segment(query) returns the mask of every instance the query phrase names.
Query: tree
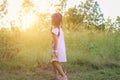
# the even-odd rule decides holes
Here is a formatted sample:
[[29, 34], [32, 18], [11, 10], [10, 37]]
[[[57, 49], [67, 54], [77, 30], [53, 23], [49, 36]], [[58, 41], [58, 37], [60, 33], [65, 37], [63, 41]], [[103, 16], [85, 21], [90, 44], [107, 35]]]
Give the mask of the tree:
[[27, 7], [33, 6], [33, 2], [32, 4], [30, 0], [24, 0], [24, 3], [23, 1], [22, 7], [26, 7], [29, 6]]
[[32, 9], [33, 11], [33, 6], [34, 6], [32, 2], [29, 1], [31, 0], [24, 0], [24, 3], [23, 1], [19, 14], [20, 12], [19, 17], [20, 17], [27, 13], [29, 13]]
[[30, 18], [38, 17], [39, 16], [39, 12], [38, 14], [37, 10], [35, 10], [34, 4], [29, 0], [24, 0], [21, 6], [21, 8], [19, 12], [18, 20], [15, 21], [18, 21], [19, 25], [19, 28], [20, 26], [23, 30], [24, 27], [28, 27], [27, 28], [32, 26], [32, 21], [35, 20]]
[[3, 0], [2, 4], [0, 4], [0, 19], [4, 17], [7, 13], [8, 12], [7, 7], [7, 0]]
[[116, 25], [117, 29], [120, 29], [120, 16], [117, 16], [116, 20], [116, 24], [118, 25]]
[[86, 2], [84, 3], [82, 2], [78, 7], [80, 11], [82, 11], [83, 16], [84, 14], [84, 21], [87, 25], [86, 24], [86, 28], [90, 28], [90, 25], [94, 25], [96, 27], [100, 27], [98, 26], [104, 23], [104, 19], [103, 14], [97, 1], [91, 0], [86, 0]]
[[105, 22], [105, 29], [108, 31], [113, 31], [115, 28], [115, 24], [114, 26], [115, 23], [109, 16]]
[[3, 22], [4, 16], [8, 13], [7, 4], [7, 0], [2, 0], [2, 3], [0, 3], [0, 27], [3, 27], [4, 21]]
[[8, 60], [9, 61], [15, 58], [16, 56], [16, 54], [18, 54], [20, 50], [21, 47], [20, 46], [19, 39], [20, 41], [20, 36], [19, 32], [15, 30], [11, 30], [11, 31], [7, 28], [2, 27], [0, 30], [0, 62], [2, 59], [2, 61], [6, 60], [4, 61]]
[[64, 17], [64, 21], [66, 24], [66, 28], [69, 29], [74, 29], [74, 30], [79, 28], [81, 23], [83, 22], [83, 15], [80, 14], [82, 13], [79, 13], [78, 8], [77, 10], [76, 6], [72, 8], [67, 9], [69, 10], [67, 12], [66, 10]]
[[[28, 0], [24, 0], [24, 2], [23, 2], [20, 10], [19, 13], [18, 21], [20, 25], [18, 25], [22, 27], [20, 28], [22, 28], [26, 27], [28, 31], [29, 30], [34, 31], [39, 31], [47, 28], [48, 27], [48, 24], [47, 23], [48, 23], [50, 22], [45, 19], [48, 19], [48, 15], [50, 14], [46, 13], [40, 13], [33, 3], [32, 1]], [[46, 26], [45, 24], [46, 24], [47, 24]]]
[[104, 25], [105, 23], [105, 28], [108, 32], [109, 31], [115, 32], [120, 30], [120, 17], [118, 15], [115, 20], [115, 18], [112, 18], [108, 17], [105, 22]]
[[54, 3], [54, 0], [51, 4], [51, 6], [55, 7], [55, 11], [58, 12], [63, 13], [66, 7], [67, 0], [58, 0], [58, 3]]

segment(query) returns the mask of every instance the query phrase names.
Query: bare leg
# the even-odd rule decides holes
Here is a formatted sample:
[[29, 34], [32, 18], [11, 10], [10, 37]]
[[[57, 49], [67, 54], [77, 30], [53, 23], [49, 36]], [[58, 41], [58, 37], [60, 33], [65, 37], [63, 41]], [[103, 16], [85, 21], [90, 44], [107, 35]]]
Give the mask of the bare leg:
[[55, 78], [58, 78], [58, 71], [54, 65], [52, 64], [53, 65], [54, 75]]
[[54, 67], [62, 76], [62, 77], [66, 77], [66, 75], [63, 70], [61, 65], [58, 63], [60, 62], [54, 61], [52, 63]]

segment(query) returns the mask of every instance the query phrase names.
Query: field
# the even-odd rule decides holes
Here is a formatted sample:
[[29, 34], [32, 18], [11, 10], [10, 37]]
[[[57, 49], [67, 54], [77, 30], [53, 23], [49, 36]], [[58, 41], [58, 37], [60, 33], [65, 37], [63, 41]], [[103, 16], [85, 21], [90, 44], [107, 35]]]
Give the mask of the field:
[[[87, 30], [82, 30], [80, 31], [64, 31], [66, 46], [67, 52], [67, 56], [68, 62], [66, 63], [62, 63], [62, 65], [65, 71], [69, 78], [69, 80], [120, 80], [120, 34], [119, 32], [115, 33], [107, 32], [107, 31]], [[10, 60], [5, 59], [5, 60], [0, 59], [0, 80], [49, 80], [51, 79], [53, 75], [51, 63], [50, 64], [51, 56], [51, 40], [52, 40], [51, 36], [50, 31], [32, 32], [28, 32], [30, 31], [26, 32], [22, 32], [20, 36], [19, 43], [20, 51], [19, 53], [16, 53], [14, 58]]]

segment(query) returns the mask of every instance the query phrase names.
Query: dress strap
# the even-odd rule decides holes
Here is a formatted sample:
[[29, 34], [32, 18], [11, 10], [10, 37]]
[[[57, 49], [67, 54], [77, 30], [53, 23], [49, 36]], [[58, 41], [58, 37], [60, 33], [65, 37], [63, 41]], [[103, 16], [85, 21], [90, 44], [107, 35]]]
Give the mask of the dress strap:
[[[60, 34], [60, 27], [58, 27], [58, 35], [57, 35], [59, 38]], [[51, 34], [52, 32], [52, 26], [51, 28]]]
[[59, 38], [60, 34], [60, 28], [57, 29], [59, 29], [58, 36]]

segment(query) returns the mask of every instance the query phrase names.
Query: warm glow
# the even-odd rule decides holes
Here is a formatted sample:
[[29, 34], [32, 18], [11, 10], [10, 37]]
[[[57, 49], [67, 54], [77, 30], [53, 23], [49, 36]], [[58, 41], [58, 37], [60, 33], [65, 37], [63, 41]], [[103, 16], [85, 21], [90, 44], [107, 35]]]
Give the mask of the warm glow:
[[32, 1], [36, 7], [40, 12], [44, 12], [48, 11], [48, 9], [49, 5], [47, 0], [32, 0]]
[[9, 21], [12, 20], [16, 19], [18, 17], [18, 13], [20, 10], [21, 5], [23, 2], [23, 0], [13, 0], [15, 1], [11, 0], [7, 0], [8, 2], [8, 7], [7, 5], [8, 10], [8, 14], [6, 16]]
[[[20, 10], [24, 10], [22, 8], [22, 3], [23, 5], [24, 0], [7, 0], [7, 2], [8, 6], [7, 4], [8, 14], [5, 16], [4, 17], [1, 22], [2, 22], [2, 26], [1, 24], [0, 27], [4, 26], [8, 28], [10, 28], [10, 24], [8, 24], [12, 21], [15, 21], [15, 25], [20, 27], [25, 30], [26, 29], [32, 25], [36, 23], [34, 22], [38, 20], [38, 16], [34, 13], [34, 11], [33, 12], [31, 8], [29, 9], [32, 11], [29, 12], [27, 12], [23, 11], [22, 15], [23, 16], [19, 16], [20, 13]], [[35, 7], [32, 9], [37, 10], [37, 12], [43, 13], [50, 12], [48, 13], [53, 13], [54, 11], [52, 7], [50, 7], [50, 1], [52, 0], [29, 0], [33, 3], [33, 7]], [[20, 20], [21, 18], [22, 24], [20, 23], [18, 19], [20, 17]], [[0, 2], [1, 4], [2, 2], [3, 1]]]
[[[4, 16], [2, 20], [0, 22], [1, 26], [0, 24], [0, 27], [4, 27], [2, 26], [9, 28], [10, 28], [9, 22], [10, 22], [17, 19], [18, 17], [18, 13], [20, 9], [21, 3], [22, 5], [23, 0], [13, 0], [15, 1], [11, 0], [7, 0], [7, 6], [8, 14]], [[4, 0], [0, 0], [2, 4], [3, 1]]]
[[33, 25], [34, 25], [35, 21], [37, 21], [37, 16], [32, 13], [28, 13], [24, 15], [23, 15], [21, 19], [22, 21], [22, 26], [23, 24], [22, 29], [25, 30], [29, 27]]
[[51, 6], [52, 2], [54, 4], [56, 4], [60, 1], [58, 0], [31, 0], [34, 4], [34, 5], [39, 11], [40, 12], [47, 12], [51, 13], [51, 14], [55, 12], [55, 7]]
[[[8, 24], [12, 21], [16, 21], [15, 22], [17, 26], [21, 25], [21, 22], [20, 24], [18, 19], [22, 4], [23, 4], [24, 0], [7, 0], [7, 4], [8, 14], [3, 17], [5, 18], [0, 19], [0, 25], [1, 23], [0, 27], [3, 27], [4, 26], [8, 28], [10, 27], [10, 24]], [[113, 17], [120, 16], [119, 5], [119, 0], [97, 0], [100, 4], [100, 6], [105, 18], [109, 17], [107, 16]], [[43, 13], [47, 12], [51, 14], [55, 12], [55, 7], [50, 5], [53, 3], [54, 4], [59, 4], [57, 3], [61, 0], [27, 0], [30, 1], [33, 3], [34, 9], [38, 11], [38, 12], [42, 12]], [[24, 29], [28, 28], [31, 24], [35, 24], [33, 23], [37, 20], [36, 17], [37, 17], [34, 13], [30, 13], [24, 12], [22, 16], [21, 17], [22, 22], [22, 26], [19, 27], [22, 27]], [[67, 3], [67, 4], [66, 8], [73, 7], [75, 5], [79, 4], [80, 1], [85, 1], [83, 0], [68, 0]], [[2, 4], [3, 0], [0, 0], [0, 4]]]

